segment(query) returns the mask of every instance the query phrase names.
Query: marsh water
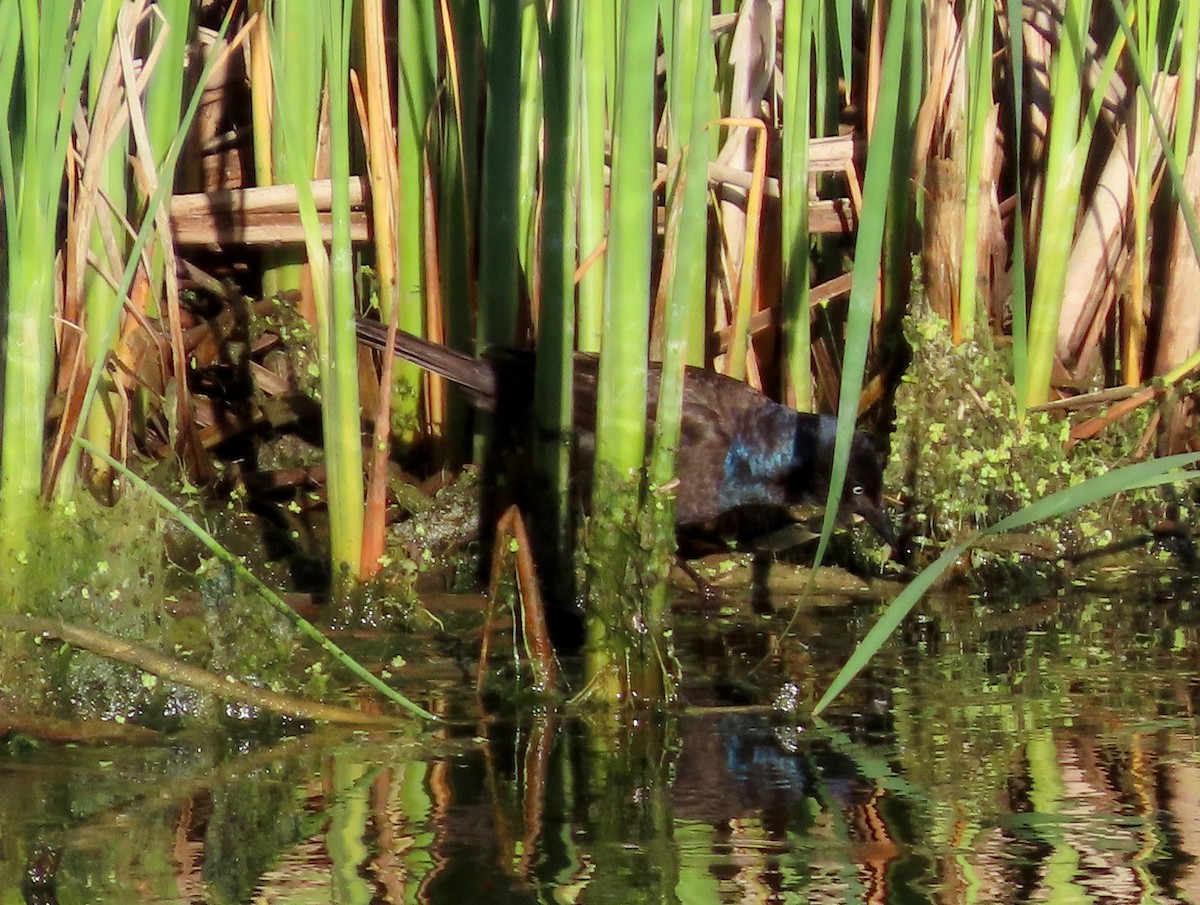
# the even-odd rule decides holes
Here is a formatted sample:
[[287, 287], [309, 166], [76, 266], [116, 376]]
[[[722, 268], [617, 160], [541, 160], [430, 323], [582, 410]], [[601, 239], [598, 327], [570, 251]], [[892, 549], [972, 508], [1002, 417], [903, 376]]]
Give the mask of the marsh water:
[[478, 721], [468, 644], [398, 670], [402, 690], [453, 718], [437, 730], [356, 731], [230, 725], [219, 733], [181, 734], [135, 747], [24, 745], [10, 740], [0, 759], [0, 880], [3, 902], [117, 903], [648, 902], [1200, 902], [1200, 763], [1197, 577], [1165, 567], [1136, 573], [1101, 569], [1062, 586], [1020, 591], [994, 587], [934, 595], [924, 602], [818, 725], [802, 716], [882, 610], [875, 597], [804, 602], [679, 601], [675, 636], [685, 678], [685, 706], [676, 714], [630, 720], [571, 717], [530, 702], [508, 706], [510, 714]]

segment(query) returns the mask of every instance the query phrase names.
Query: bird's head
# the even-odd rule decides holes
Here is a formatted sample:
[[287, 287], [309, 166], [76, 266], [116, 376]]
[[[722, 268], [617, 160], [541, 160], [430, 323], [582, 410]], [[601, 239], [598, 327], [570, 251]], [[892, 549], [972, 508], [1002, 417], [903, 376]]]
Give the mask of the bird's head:
[[842, 514], [859, 515], [870, 525], [888, 545], [895, 549], [897, 541], [892, 524], [883, 506], [883, 473], [881, 459], [873, 441], [866, 433], [859, 431], [853, 437], [840, 508]]

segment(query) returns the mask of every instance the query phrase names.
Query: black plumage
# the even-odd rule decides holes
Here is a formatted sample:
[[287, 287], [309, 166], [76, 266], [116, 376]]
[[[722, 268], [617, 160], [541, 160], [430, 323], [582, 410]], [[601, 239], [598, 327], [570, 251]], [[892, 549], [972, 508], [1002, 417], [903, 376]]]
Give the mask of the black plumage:
[[[836, 416], [801, 413], [771, 400], [744, 383], [707, 370], [689, 367], [685, 372], [681, 441], [677, 456], [676, 525], [681, 535], [702, 530], [744, 510], [786, 513], [794, 506], [826, 502], [837, 426]], [[527, 417], [533, 395], [533, 354], [494, 348], [478, 359], [403, 332], [397, 332], [393, 353], [460, 386], [473, 407], [510, 416], [509, 406], [523, 407], [516, 417]], [[896, 545], [892, 525], [883, 507], [882, 467], [875, 446], [868, 435], [858, 430], [853, 436], [839, 516], [862, 516], [889, 545]], [[578, 466], [587, 475], [593, 449], [598, 367], [598, 357], [577, 352], [574, 359], [574, 404]], [[363, 320], [358, 323], [359, 341], [382, 351], [387, 346], [387, 328], [378, 322]], [[650, 415], [657, 405], [659, 370], [652, 366], [648, 397]]]

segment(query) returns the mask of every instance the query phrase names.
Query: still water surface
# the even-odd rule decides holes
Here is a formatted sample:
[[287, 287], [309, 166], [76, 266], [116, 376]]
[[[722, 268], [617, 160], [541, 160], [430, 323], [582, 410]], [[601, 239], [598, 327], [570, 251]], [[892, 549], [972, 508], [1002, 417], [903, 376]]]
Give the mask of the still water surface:
[[[1198, 658], [1196, 578], [1168, 573], [1129, 578], [1101, 573], [1063, 592], [942, 596], [927, 600], [818, 727], [770, 706], [782, 692], [811, 702], [880, 612], [878, 600], [805, 605], [790, 636], [752, 677], [748, 673], [778, 637], [792, 608], [783, 600], [778, 614], [683, 608], [676, 623], [690, 706], [683, 714], [620, 725], [539, 712], [514, 721], [462, 722], [430, 734], [312, 731], [287, 738], [182, 736], [145, 748], [13, 748], [0, 755], [0, 902], [129, 903], [820, 902], [1200, 902], [1200, 753], [1197, 742]], [[448, 661], [440, 671], [427, 662], [402, 690], [450, 715], [475, 712], [464, 668]]]

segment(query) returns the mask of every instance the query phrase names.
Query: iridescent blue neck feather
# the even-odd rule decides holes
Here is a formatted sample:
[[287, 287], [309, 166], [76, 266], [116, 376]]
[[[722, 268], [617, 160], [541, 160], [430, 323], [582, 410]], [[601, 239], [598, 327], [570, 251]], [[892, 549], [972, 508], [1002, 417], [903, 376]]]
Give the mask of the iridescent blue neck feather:
[[760, 504], [780, 505], [789, 502], [789, 491], [808, 485], [819, 446], [836, 431], [836, 418], [802, 416], [786, 406], [771, 403], [760, 408], [739, 425], [725, 457], [721, 484], [717, 492], [718, 504], [724, 509]]

